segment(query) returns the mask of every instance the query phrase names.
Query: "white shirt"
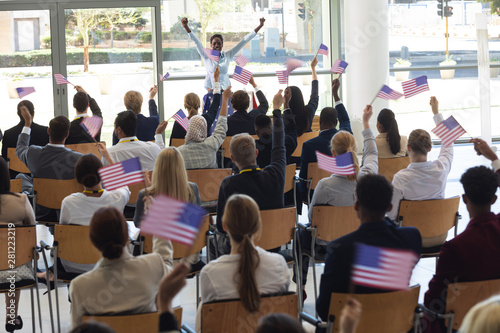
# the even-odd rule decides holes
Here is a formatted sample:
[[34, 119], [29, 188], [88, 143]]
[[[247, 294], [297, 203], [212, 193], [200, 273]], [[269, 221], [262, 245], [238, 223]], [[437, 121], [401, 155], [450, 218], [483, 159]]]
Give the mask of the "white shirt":
[[[156, 158], [160, 151], [160, 147], [156, 144], [152, 142], [139, 141], [136, 136], [123, 138], [115, 145], [109, 148], [108, 151], [111, 157], [115, 163], [130, 159], [135, 157], [139, 157], [141, 165], [142, 171], [149, 170], [153, 170]], [[109, 165], [103, 157], [102, 162], [104, 166]]]
[[500, 168], [500, 159], [496, 159], [498, 160], [494, 160], [492, 163], [492, 167], [494, 170], [495, 171], [499, 170]]

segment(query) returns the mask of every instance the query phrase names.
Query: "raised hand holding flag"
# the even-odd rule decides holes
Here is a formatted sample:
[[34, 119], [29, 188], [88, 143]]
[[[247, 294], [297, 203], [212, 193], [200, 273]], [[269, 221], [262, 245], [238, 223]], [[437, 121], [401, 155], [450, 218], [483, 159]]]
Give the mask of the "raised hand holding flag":
[[35, 88], [33, 87], [17, 87], [16, 90], [20, 99], [23, 98], [28, 95], [35, 92]]
[[239, 66], [236, 66], [235, 69], [234, 73], [232, 77], [235, 80], [242, 83], [242, 84], [247, 85], [249, 81], [252, 77], [252, 73], [249, 71]]
[[462, 135], [466, 133], [462, 126], [457, 122], [453, 116], [450, 116], [449, 118], [443, 121], [439, 124], [433, 129], [431, 131], [435, 134], [442, 140], [442, 144], [443, 148], [445, 148], [451, 145]]
[[405, 98], [409, 98], [414, 96], [420, 93], [425, 91], [429, 91], [428, 81], [427, 80], [427, 76], [423, 75], [414, 79], [402, 82], [402, 86]]
[[215, 50], [204, 48], [204, 53], [211, 59], [216, 62], [219, 62], [220, 52], [221, 51]]
[[188, 119], [181, 108], [179, 111], [172, 116], [174, 119], [176, 121], [187, 131], [189, 121], [189, 117]]
[[342, 74], [345, 70], [348, 65], [348, 63], [340, 59], [339, 59], [335, 61], [331, 69], [330, 68], [330, 72], [338, 74]]
[[278, 78], [279, 83], [282, 84], [287, 84], [288, 86], [288, 76], [286, 70], [279, 70], [275, 72]]
[[124, 161], [100, 168], [98, 171], [104, 186], [107, 190], [111, 190], [119, 188], [125, 186], [143, 182], [144, 178], [141, 167], [139, 158], [135, 157]]
[[159, 82], [161, 82], [167, 79], [170, 75], [168, 72], [163, 76], [160, 74], [159, 75]]
[[328, 50], [329, 50], [327, 46], [323, 44], [321, 44], [318, 50], [317, 54], [319, 54], [323, 55], [328, 56]]
[[66, 79], [62, 74], [54, 74], [54, 75], [56, 82], [57, 85], [68, 84], [70, 84], [74, 86], [74, 84], [73, 84]]
[[376, 97], [383, 99], [390, 100], [396, 100], [405, 95], [392, 89], [388, 86], [387, 85], [383, 85], [383, 86], [379, 92]]

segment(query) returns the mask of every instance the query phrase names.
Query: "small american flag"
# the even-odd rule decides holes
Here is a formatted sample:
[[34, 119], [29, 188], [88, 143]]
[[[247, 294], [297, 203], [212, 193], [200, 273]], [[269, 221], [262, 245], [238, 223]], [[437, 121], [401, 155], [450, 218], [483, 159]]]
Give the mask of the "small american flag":
[[339, 59], [335, 61], [331, 69], [330, 68], [330, 72], [338, 74], [342, 74], [345, 70], [348, 65], [348, 63], [340, 59]]
[[357, 243], [356, 246], [356, 253], [352, 271], [352, 282], [355, 284], [379, 289], [394, 290], [403, 290], [408, 288], [409, 283], [412, 271], [415, 265], [418, 261], [418, 257], [414, 252], [409, 250], [391, 249]]
[[241, 55], [239, 56], [235, 59], [235, 60], [238, 65], [242, 67], [244, 67], [249, 61], [250, 60], [242, 55]]
[[427, 80], [427, 76], [424, 75], [404, 82], [402, 82], [402, 86], [405, 97], [405, 98], [409, 98], [418, 94], [425, 91], [429, 91], [429, 88]]
[[287, 76], [294, 70], [304, 65], [304, 62], [300, 60], [292, 58], [288, 58], [286, 61], [286, 70]]
[[435, 134], [442, 140], [442, 146], [447, 147], [451, 145], [462, 135], [466, 132], [462, 127], [455, 119], [452, 115], [449, 118], [443, 121], [435, 127], [432, 131]]
[[286, 70], [282, 71], [280, 70], [275, 72], [278, 78], [279, 83], [282, 84], [288, 84], [288, 76]]
[[182, 109], [181, 108], [178, 112], [173, 115], [174, 120], [176, 121], [187, 131], [189, 120], [184, 113]]
[[99, 132], [100, 132], [103, 122], [103, 118], [96, 116], [92, 116], [94, 117], [85, 117], [80, 124], [94, 139]]
[[204, 48], [204, 51], [207, 56], [211, 59], [216, 62], [219, 62], [220, 52], [221, 51], [209, 49]]
[[328, 56], [328, 47], [326, 45], [322, 44], [321, 44], [317, 53], [320, 54], [327, 56]]
[[381, 89], [377, 96], [379, 98], [389, 100], [396, 100], [405, 95], [390, 88], [389, 86], [385, 85], [381, 88]]
[[106, 190], [113, 190], [125, 186], [143, 182], [144, 178], [141, 169], [140, 161], [138, 157], [136, 157], [124, 161], [100, 168], [98, 171], [102, 181]]
[[61, 74], [54, 74], [54, 76], [56, 80], [56, 84], [60, 85], [65, 84], [72, 84]]
[[355, 170], [351, 151], [334, 157], [332, 157], [316, 151], [316, 154], [319, 168], [329, 172], [333, 174], [342, 175], [355, 175]]
[[141, 232], [153, 235], [189, 246], [193, 244], [198, 234], [200, 226], [204, 216], [206, 215], [206, 211], [200, 207], [189, 203], [185, 203], [168, 197], [163, 195], [160, 195], [155, 197], [147, 214], [141, 224]]
[[248, 83], [252, 76], [252, 73], [249, 71], [239, 66], [236, 66], [235, 69], [234, 73], [232, 77], [235, 80], [245, 85], [248, 84]]
[[159, 74], [159, 81], [161, 82], [167, 79], [170, 75], [168, 72], [163, 76]]
[[22, 98], [30, 94], [35, 92], [35, 88], [33, 87], [17, 87], [16, 90], [18, 94], [19, 98]]

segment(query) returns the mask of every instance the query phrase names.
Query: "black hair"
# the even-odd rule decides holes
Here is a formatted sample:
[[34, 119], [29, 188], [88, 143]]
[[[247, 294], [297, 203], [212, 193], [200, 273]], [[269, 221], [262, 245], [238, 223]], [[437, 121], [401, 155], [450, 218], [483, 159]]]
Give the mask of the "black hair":
[[476, 166], [478, 167], [469, 168], [461, 177], [460, 181], [463, 185], [465, 194], [470, 202], [476, 205], [484, 206], [486, 205], [490, 205], [495, 197], [498, 186], [498, 175], [490, 168], [483, 166]]
[[281, 313], [273, 313], [263, 317], [259, 321], [259, 325], [254, 333], [305, 333], [305, 331], [301, 325], [296, 318], [294, 318], [287, 314]]
[[384, 108], [380, 112], [376, 120], [382, 125], [384, 132], [387, 132], [387, 139], [391, 151], [394, 155], [398, 153], [401, 149], [401, 138], [399, 133], [398, 126], [394, 113], [389, 109]]
[[366, 211], [375, 214], [380, 214], [385, 215], [389, 208], [390, 207], [393, 193], [393, 186], [387, 179], [387, 178], [381, 175], [372, 174], [368, 174], [359, 179], [356, 186], [357, 203]]
[[212, 40], [215, 38], [219, 38], [223, 44], [223, 36], [220, 34], [215, 34], [211, 36], [210, 39], [210, 44], [212, 44]]
[[237, 90], [233, 95], [231, 99], [231, 103], [235, 111], [246, 111], [249, 107], [250, 103], [250, 99], [248, 95], [245, 91], [241, 90]]
[[89, 105], [89, 98], [87, 94], [83, 92], [77, 92], [74, 96], [73, 100], [73, 104], [75, 108], [78, 112], [84, 112], [87, 108]]
[[289, 86], [291, 93], [291, 97], [289, 103], [289, 107], [291, 111], [295, 116], [295, 120], [297, 129], [297, 135], [298, 137], [308, 130], [310, 126], [310, 122], [308, 113], [304, 103], [303, 96], [301, 91], [298, 87], [294, 86]]
[[320, 125], [324, 126], [326, 130], [327, 129], [335, 128], [337, 125], [338, 118], [336, 109], [332, 107], [326, 107], [324, 108], [323, 108], [320, 114]]
[[87, 154], [80, 157], [77, 161], [75, 165], [75, 177], [78, 182], [86, 187], [92, 187], [100, 183], [101, 179], [98, 171], [103, 165], [98, 157], [92, 154]]
[[115, 119], [115, 123], [114, 121], [115, 128], [120, 127], [124, 134], [128, 137], [135, 136], [136, 134], [137, 128], [137, 124], [138, 122], [136, 114], [132, 111], [124, 111], [119, 113]]
[[62, 116], [58, 116], [49, 121], [49, 136], [51, 140], [51, 141], [58, 142], [64, 142], [65, 139], [69, 132], [70, 126], [70, 122], [67, 117]]
[[92, 217], [90, 223], [89, 237], [92, 243], [102, 254], [106, 259], [116, 259], [121, 256], [128, 241], [128, 226], [122, 212], [112, 206], [108, 206], [97, 210]]
[[260, 130], [266, 128], [272, 128], [272, 122], [270, 117], [264, 114], [260, 114], [256, 116], [254, 122], [255, 128], [256, 130]]
[[22, 116], [21, 110], [21, 106], [25, 106], [28, 110], [32, 117], [34, 117], [34, 106], [32, 102], [28, 100], [24, 100], [20, 102], [19, 102], [17, 106], [17, 113], [20, 118], [22, 123], [24, 123], [24, 119]]

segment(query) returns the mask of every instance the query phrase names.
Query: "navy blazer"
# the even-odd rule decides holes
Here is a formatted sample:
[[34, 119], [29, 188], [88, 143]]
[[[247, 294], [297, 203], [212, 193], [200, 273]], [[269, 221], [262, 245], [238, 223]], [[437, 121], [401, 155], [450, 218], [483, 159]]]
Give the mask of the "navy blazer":
[[[141, 141], [155, 141], [155, 133], [157, 128], [159, 124], [159, 116], [157, 107], [156, 103], [154, 99], [149, 99], [149, 111], [150, 115], [148, 118], [141, 113], [137, 115], [137, 121], [138, 119], [136, 137]], [[116, 145], [119, 141], [115, 133], [113, 131], [113, 145]]]
[[[399, 227], [389, 219], [382, 221], [364, 223], [355, 231], [333, 241], [328, 244], [324, 270], [320, 284], [320, 292], [316, 304], [318, 314], [323, 320], [327, 320], [331, 296], [332, 292], [349, 293], [351, 274], [351, 268], [354, 257], [354, 250], [355, 243], [362, 243], [370, 245], [398, 249], [405, 249], [414, 251], [419, 257], [421, 253], [421, 236], [419, 231], [413, 227]], [[356, 286], [355, 293], [375, 293], [384, 292], [378, 289], [359, 286]]]
[[256, 94], [259, 101], [259, 107], [248, 112], [244, 111], [235, 111], [232, 115], [227, 118], [228, 129], [226, 133], [227, 136], [233, 136], [240, 133], [247, 133], [251, 135], [256, 135], [254, 121], [257, 115], [262, 114], [266, 114], [269, 108], [268, 102], [263, 92], [259, 90]]
[[[80, 125], [84, 118], [82, 116], [71, 121], [69, 133], [68, 137], [65, 142], [65, 144], [70, 144], [89, 143], [94, 142], [94, 138], [92, 138], [88, 132]], [[102, 118], [102, 113], [100, 108], [95, 100], [89, 96], [89, 103], [90, 109], [92, 113], [92, 116], [97, 116]], [[99, 131], [95, 138], [95, 141], [100, 142], [101, 131]]]

